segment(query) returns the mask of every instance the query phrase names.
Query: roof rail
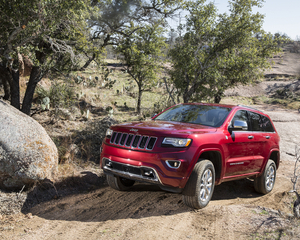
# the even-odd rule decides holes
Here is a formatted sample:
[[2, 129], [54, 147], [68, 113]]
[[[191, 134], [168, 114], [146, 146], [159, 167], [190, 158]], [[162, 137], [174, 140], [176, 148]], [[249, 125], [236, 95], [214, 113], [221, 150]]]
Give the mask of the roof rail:
[[238, 106], [247, 108], [255, 110], [262, 112], [262, 111], [255, 108], [244, 105], [238, 104]]

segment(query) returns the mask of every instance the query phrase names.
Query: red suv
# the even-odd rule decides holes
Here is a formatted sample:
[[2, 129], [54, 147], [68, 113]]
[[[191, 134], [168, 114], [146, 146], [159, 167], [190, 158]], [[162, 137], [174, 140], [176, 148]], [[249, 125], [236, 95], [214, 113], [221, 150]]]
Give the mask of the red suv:
[[112, 126], [107, 130], [101, 149], [100, 164], [107, 177], [107, 181], [110, 187], [119, 190], [128, 190], [137, 181], [157, 184], [164, 190], [175, 192], [182, 192], [185, 204], [193, 208], [203, 208], [208, 204], [212, 196], [215, 185], [227, 181], [245, 178], [254, 178], [254, 188], [258, 193], [266, 194], [272, 190], [275, 183], [276, 171], [279, 166], [280, 157], [279, 148], [279, 137], [271, 120], [267, 115], [255, 109], [240, 105], [236, 106], [230, 105], [195, 103], [179, 104], [169, 108], [154, 117], [150, 121], [125, 123]]

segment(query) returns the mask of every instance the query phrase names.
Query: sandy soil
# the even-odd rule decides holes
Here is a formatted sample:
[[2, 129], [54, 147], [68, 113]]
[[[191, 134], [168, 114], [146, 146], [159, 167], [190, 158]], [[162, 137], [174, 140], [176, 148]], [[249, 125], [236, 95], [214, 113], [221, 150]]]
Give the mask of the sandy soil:
[[[285, 239], [300, 239], [300, 233], [299, 220], [293, 218], [292, 205], [295, 199], [294, 195], [287, 192], [293, 187], [290, 179], [293, 173], [295, 157], [295, 146], [299, 145], [300, 135], [300, 114], [295, 111], [289, 111], [270, 105], [257, 105], [255, 106], [270, 115], [281, 138], [281, 162], [277, 174], [276, 184], [272, 192], [265, 196], [255, 193], [252, 180], [248, 179], [224, 183], [215, 187], [213, 198], [206, 208], [199, 210], [190, 209], [184, 205], [181, 195], [165, 192], [155, 186], [141, 183], [137, 184], [128, 192], [118, 192], [108, 187], [102, 171], [96, 166], [82, 170], [78, 169], [81, 174], [63, 180], [60, 185], [43, 184], [28, 192], [12, 193], [0, 193], [0, 204], [6, 204], [6, 213], [0, 205], [0, 239], [125, 239]], [[265, 94], [269, 84], [263, 81], [263, 86], [256, 86], [230, 90], [235, 94], [243, 96], [247, 93], [256, 95]], [[287, 64], [287, 60], [278, 59], [278, 67], [273, 69], [276, 74], [285, 72], [278, 72], [281, 64]], [[22, 211], [18, 213], [8, 211], [10, 206], [15, 208], [19, 207]], [[291, 71], [297, 72], [299, 68], [293, 67]]]
[[110, 189], [104, 181], [96, 190], [74, 194], [37, 204], [29, 210], [19, 214], [2, 216], [0, 228], [0, 239], [151, 239], [155, 238], [162, 239], [247, 239], [265, 238], [299, 239], [300, 235], [299, 222], [291, 217], [291, 205], [292, 197], [286, 192], [291, 188], [290, 177], [292, 166], [291, 161], [283, 160], [279, 169], [274, 190], [270, 194], [263, 196], [255, 193], [252, 181], [247, 179], [238, 181], [224, 183], [216, 187], [212, 200], [208, 206], [201, 210], [192, 210], [183, 204], [181, 195], [164, 192], [155, 186], [144, 184], [136, 184], [130, 192], [120, 192]]
[[224, 183], [216, 187], [212, 200], [207, 207], [201, 210], [193, 210], [184, 205], [181, 195], [162, 191], [156, 186], [140, 183], [135, 185], [130, 192], [119, 192], [109, 188], [101, 170], [96, 167], [84, 170], [78, 178], [73, 178], [71, 182], [67, 179], [59, 186], [42, 186], [26, 193], [10, 193], [12, 198], [19, 194], [19, 198], [24, 200], [21, 213], [8, 215], [0, 215], [0, 239], [151, 239], [155, 238], [164, 239], [258, 239], [264, 238], [275, 239], [300, 239], [299, 221], [293, 218], [292, 206], [294, 199], [294, 195], [287, 192], [293, 188], [290, 179], [293, 172], [294, 164], [294, 146], [299, 143], [300, 135], [300, 113], [280, 109], [274, 110], [272, 106], [256, 106], [269, 114], [272, 118], [281, 137], [281, 161], [274, 190], [269, 194], [263, 196], [255, 193], [252, 180], [248, 179]]

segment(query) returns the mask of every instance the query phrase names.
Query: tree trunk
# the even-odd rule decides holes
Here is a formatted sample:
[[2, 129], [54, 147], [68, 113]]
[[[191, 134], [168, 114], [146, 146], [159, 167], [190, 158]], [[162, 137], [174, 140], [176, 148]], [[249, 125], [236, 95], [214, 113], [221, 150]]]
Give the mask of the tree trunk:
[[137, 113], [140, 114], [141, 112], [141, 103], [142, 93], [142, 89], [141, 82], [138, 86], [138, 91], [139, 89], [138, 94], [137, 109]]
[[0, 74], [2, 82], [4, 89], [4, 94], [5, 92], [4, 98], [5, 100], [9, 100], [10, 96], [10, 83], [12, 80], [12, 78], [10, 72], [6, 67], [1, 64], [0, 65]]
[[84, 71], [96, 57], [96, 56], [95, 52], [92, 57], [88, 59], [84, 66], [82, 67], [81, 67], [80, 71]]
[[9, 81], [10, 85], [11, 97], [11, 105], [19, 110], [20, 110], [20, 94], [19, 77], [19, 71], [11, 70], [10, 73], [11, 77], [11, 81]]
[[218, 103], [216, 104], [220, 103], [222, 94], [218, 93], [214, 96], [214, 103]]
[[188, 103], [188, 102], [190, 98], [190, 95], [189, 97], [188, 93], [185, 92], [183, 95], [183, 101], [184, 103]]
[[4, 89], [4, 94], [5, 92], [4, 99], [7, 100], [10, 98], [10, 92], [9, 81], [4, 77], [2, 77], [2, 82]]
[[[43, 75], [42, 68], [38, 66], [33, 66], [31, 71], [30, 78], [28, 83], [23, 101], [22, 108], [22, 112], [23, 112], [28, 115], [30, 115], [30, 113], [33, 97], [37, 83], [42, 79]], [[36, 51], [35, 53], [36, 55], [36, 59], [40, 61], [39, 62], [42, 66], [45, 62], [46, 58], [46, 52]], [[44, 48], [46, 49], [50, 47], [44, 42], [40, 42], [39, 46], [40, 48]]]
[[30, 76], [29, 82], [28, 83], [23, 101], [22, 108], [22, 112], [28, 115], [30, 115], [30, 112], [32, 104], [33, 97], [37, 83], [41, 80], [42, 76], [41, 77], [42, 73], [41, 68], [37, 66], [34, 66], [32, 69]]
[[172, 91], [169, 89], [168, 84], [166, 80], [166, 77], [163, 78], [166, 88], [166, 89], [168, 93], [170, 98], [171, 98], [173, 105], [177, 104], [176, 103], [172, 94], [172, 93], [174, 89], [173, 87]]

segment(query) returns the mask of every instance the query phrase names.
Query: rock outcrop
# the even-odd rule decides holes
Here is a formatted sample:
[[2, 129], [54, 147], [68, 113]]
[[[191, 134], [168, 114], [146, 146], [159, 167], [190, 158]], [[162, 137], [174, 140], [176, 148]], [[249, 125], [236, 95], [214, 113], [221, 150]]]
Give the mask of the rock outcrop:
[[46, 178], [51, 179], [53, 178], [57, 170], [58, 162], [58, 153], [55, 145], [47, 133], [41, 125], [33, 119], [6, 103], [0, 100], [0, 187], [8, 189], [17, 189], [26, 186], [31, 186], [34, 182], [42, 180]]

